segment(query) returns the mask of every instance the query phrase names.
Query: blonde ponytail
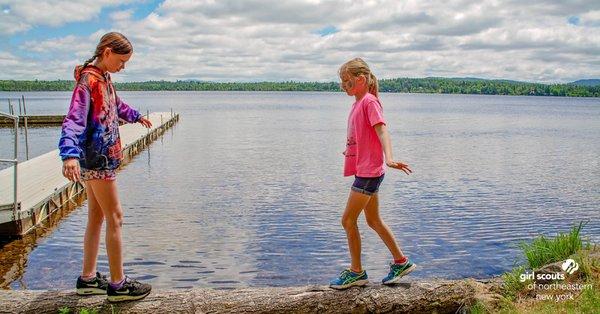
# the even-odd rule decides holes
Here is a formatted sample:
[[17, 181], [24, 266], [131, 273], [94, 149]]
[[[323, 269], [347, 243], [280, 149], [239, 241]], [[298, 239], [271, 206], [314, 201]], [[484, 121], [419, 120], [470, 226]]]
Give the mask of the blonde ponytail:
[[378, 92], [378, 90], [379, 88], [377, 79], [373, 73], [369, 73], [370, 78], [369, 76], [368, 85], [369, 93], [373, 94], [377, 99], [379, 97]]
[[348, 61], [341, 66], [339, 70], [339, 75], [342, 76], [342, 74], [346, 72], [355, 77], [357, 77], [361, 75], [365, 76], [368, 89], [368, 92], [372, 94], [376, 97], [379, 98], [378, 91], [379, 87], [377, 79], [370, 69], [367, 63], [363, 59], [359, 58], [355, 58], [349, 61]]

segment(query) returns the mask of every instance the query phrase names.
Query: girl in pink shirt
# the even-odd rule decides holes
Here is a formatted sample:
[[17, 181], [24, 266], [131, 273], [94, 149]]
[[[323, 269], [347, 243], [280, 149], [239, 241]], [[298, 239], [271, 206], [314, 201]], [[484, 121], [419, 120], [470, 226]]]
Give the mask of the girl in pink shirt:
[[390, 265], [390, 272], [382, 281], [383, 285], [397, 283], [401, 277], [413, 271], [416, 267], [401, 251], [389, 227], [384, 223], [379, 214], [378, 188], [384, 177], [384, 162], [388, 167], [400, 170], [408, 175], [412, 172], [408, 165], [394, 161], [392, 151], [390, 138], [382, 112], [382, 107], [378, 97], [378, 83], [368, 66], [362, 59], [357, 58], [347, 62], [341, 66], [339, 73], [341, 81], [341, 88], [350, 96], [355, 96], [356, 101], [352, 106], [348, 119], [347, 140], [347, 145], [345, 153], [344, 176], [356, 176], [342, 218], [342, 224], [346, 232], [351, 258], [351, 266], [330, 282], [330, 287], [337, 289], [344, 289], [354, 286], [365, 286], [368, 282], [368, 277], [361, 264], [361, 240], [357, 224], [358, 215], [364, 210], [367, 223], [379, 235], [390, 251], [394, 260]]

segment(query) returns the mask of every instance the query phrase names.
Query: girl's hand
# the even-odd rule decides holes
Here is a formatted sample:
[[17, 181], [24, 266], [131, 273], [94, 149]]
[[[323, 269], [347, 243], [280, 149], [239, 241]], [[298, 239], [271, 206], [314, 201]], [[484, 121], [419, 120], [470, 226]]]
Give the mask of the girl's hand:
[[71, 181], [75, 181], [76, 182], [81, 180], [81, 176], [79, 160], [76, 158], [70, 158], [63, 161], [63, 168], [62, 172], [64, 177]]
[[396, 162], [392, 160], [388, 160], [390, 161], [386, 161], [386, 165], [391, 168], [394, 168], [403, 171], [408, 175], [413, 172], [412, 171], [408, 166], [409, 165], [400, 162]]
[[147, 128], [151, 128], [152, 127], [152, 123], [147, 119], [145, 117], [141, 117], [138, 122]]

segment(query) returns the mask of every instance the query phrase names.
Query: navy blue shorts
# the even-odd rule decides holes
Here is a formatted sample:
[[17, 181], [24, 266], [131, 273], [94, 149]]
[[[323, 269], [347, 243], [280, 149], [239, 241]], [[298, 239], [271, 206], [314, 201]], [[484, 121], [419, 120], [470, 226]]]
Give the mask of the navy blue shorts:
[[380, 175], [382, 176], [376, 177], [361, 177], [355, 176], [355, 180], [351, 188], [354, 191], [368, 195], [372, 195], [378, 192], [379, 187], [384, 178], [384, 174]]

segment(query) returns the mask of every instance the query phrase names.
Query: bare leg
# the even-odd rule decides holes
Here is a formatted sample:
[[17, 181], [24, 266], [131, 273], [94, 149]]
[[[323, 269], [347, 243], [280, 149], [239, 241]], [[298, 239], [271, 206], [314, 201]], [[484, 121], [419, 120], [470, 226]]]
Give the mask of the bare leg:
[[351, 259], [351, 270], [357, 272], [362, 271], [361, 258], [361, 240], [359, 230], [357, 224], [357, 220], [360, 213], [365, 207], [371, 196], [351, 190], [348, 199], [345, 211], [342, 217], [342, 224], [346, 232]]
[[379, 214], [379, 209], [378, 194], [376, 193], [371, 196], [371, 197], [365, 208], [365, 216], [367, 223], [379, 236], [388, 248], [393, 256], [394, 259], [397, 260], [402, 259], [404, 255], [397, 244], [393, 234], [387, 225], [384, 223]]
[[104, 216], [101, 208], [97, 201], [92, 189], [86, 181], [86, 190], [88, 201], [88, 220], [84, 238], [83, 249], [84, 252], [83, 261], [82, 277], [91, 277], [96, 275], [96, 270], [98, 253], [100, 241], [101, 228], [104, 220]]
[[112, 283], [121, 281], [124, 277], [122, 255], [122, 233], [123, 212], [119, 201], [116, 181], [104, 180], [90, 180], [89, 183], [106, 219], [106, 243], [108, 259]]

